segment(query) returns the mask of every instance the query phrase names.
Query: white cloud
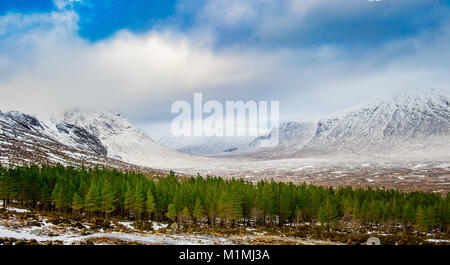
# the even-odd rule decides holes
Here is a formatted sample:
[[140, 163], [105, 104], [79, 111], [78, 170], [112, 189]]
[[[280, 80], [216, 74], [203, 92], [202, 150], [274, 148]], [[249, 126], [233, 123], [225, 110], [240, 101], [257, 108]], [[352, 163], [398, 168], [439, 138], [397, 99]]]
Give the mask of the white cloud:
[[[315, 0], [216, 0], [214, 1], [207, 1], [205, 6], [196, 13], [197, 26], [194, 30], [208, 31], [212, 34], [216, 33], [220, 31], [238, 32], [243, 29], [247, 29], [246, 33], [252, 37], [258, 39], [267, 39], [296, 33], [299, 29], [306, 30], [311, 26], [304, 23], [308, 16], [318, 9], [329, 11], [332, 10], [332, 14], [344, 17], [352, 13], [359, 13], [363, 12], [372, 6], [365, 0], [357, 1]], [[318, 18], [319, 21], [324, 18]]]
[[73, 33], [77, 29], [78, 15], [72, 11], [66, 11], [64, 12], [36, 13], [30, 14], [8, 13], [0, 17], [0, 36], [5, 35], [17, 35], [26, 32], [42, 33], [43, 32], [56, 32], [61, 31]]
[[[67, 10], [48, 14], [27, 15], [11, 14], [0, 17], [0, 34], [5, 36], [0, 42], [0, 111], [15, 109], [36, 114], [52, 113], [56, 110], [71, 107], [97, 107], [123, 111], [142, 120], [170, 117], [170, 104], [178, 99], [190, 100], [194, 91], [203, 91], [206, 99], [227, 100], [239, 99], [246, 100], [280, 100], [281, 114], [286, 118], [297, 118], [342, 108], [396, 89], [434, 86], [446, 89], [450, 81], [448, 71], [450, 64], [449, 31], [442, 31], [439, 36], [422, 35], [417, 38], [390, 43], [356, 58], [347, 56], [346, 51], [330, 46], [268, 50], [243, 46], [215, 49], [211, 35], [188, 34], [167, 30], [154, 30], [144, 34], [134, 34], [123, 31], [108, 39], [93, 43], [79, 38], [76, 30], [77, 14]], [[226, 15], [238, 20], [250, 18], [252, 12], [243, 7], [237, 7], [235, 11]]]
[[[100, 42], [90, 43], [79, 38], [73, 28], [72, 24], [61, 18], [70, 19], [72, 12], [63, 12], [57, 17], [54, 13], [36, 16], [12, 15], [0, 21], [8, 21], [0, 24], [9, 30], [9, 23], [21, 28], [39, 21], [46, 21], [46, 27], [35, 26], [23, 34], [10, 36], [2, 42], [13, 50], [0, 50], [1, 66], [6, 72], [0, 73], [0, 89], [2, 96], [0, 103], [3, 109], [17, 109], [30, 112], [50, 112], [55, 109], [73, 106], [80, 106], [84, 107], [97, 106], [112, 108], [119, 106], [132, 106], [137, 103], [150, 106], [164, 99], [180, 93], [224, 85], [246, 78], [245, 67], [238, 56], [231, 54], [217, 54], [208, 47], [202, 47], [201, 40], [197, 42], [177, 33], [152, 31], [142, 35], [136, 35], [123, 31], [111, 38]], [[11, 19], [17, 22], [10, 23]]]

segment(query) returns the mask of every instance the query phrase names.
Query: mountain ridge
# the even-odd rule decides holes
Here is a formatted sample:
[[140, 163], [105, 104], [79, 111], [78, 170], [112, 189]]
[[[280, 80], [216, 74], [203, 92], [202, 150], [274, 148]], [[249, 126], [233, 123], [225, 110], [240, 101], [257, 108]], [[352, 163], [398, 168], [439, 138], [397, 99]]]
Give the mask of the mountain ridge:
[[[33, 116], [16, 111], [12, 111], [4, 113], [0, 111], [0, 164], [4, 166], [13, 165], [36, 164], [40, 165], [47, 164], [57, 164], [77, 166], [103, 166], [123, 169], [136, 170], [149, 170], [117, 160], [109, 158], [102, 154], [104, 150], [99, 146], [99, 140], [88, 132], [78, 127], [71, 125], [61, 125], [58, 129], [51, 124], [44, 121], [40, 121]], [[99, 154], [95, 152], [95, 148], [100, 148]]]
[[241, 153], [253, 155], [259, 152], [265, 153], [268, 157], [285, 156], [300, 156], [312, 152], [320, 152], [325, 153], [335, 150], [348, 148], [354, 151], [364, 150], [370, 152], [371, 149], [389, 149], [393, 146], [405, 145], [403, 148], [410, 143], [434, 143], [442, 138], [444, 146], [448, 145], [450, 134], [450, 99], [446, 92], [430, 90], [429, 92], [405, 92], [389, 97], [380, 98], [370, 103], [363, 104], [316, 119], [316, 123], [312, 121], [302, 122], [285, 122], [280, 125], [280, 144], [272, 148], [258, 148], [261, 140], [268, 137], [268, 135], [257, 138]]
[[[212, 173], [217, 168], [225, 169], [234, 163], [252, 163], [253, 159], [262, 160], [293, 158], [337, 158], [347, 155], [351, 157], [366, 156], [367, 158], [390, 159], [401, 157], [416, 159], [436, 159], [446, 161], [450, 159], [450, 102], [448, 94], [431, 92], [423, 94], [410, 93], [380, 99], [316, 119], [312, 119], [302, 122], [285, 122], [280, 125], [280, 141], [278, 146], [270, 148], [259, 148], [260, 141], [269, 135], [262, 136], [252, 141], [245, 139], [237, 146], [235, 139], [229, 142], [218, 143], [219, 139], [198, 143], [209, 153], [211, 144], [219, 153], [208, 156], [192, 156], [162, 146], [141, 131], [121, 114], [109, 112], [88, 110], [68, 110], [62, 113], [60, 117], [49, 120], [40, 120], [33, 116], [16, 111], [0, 112], [0, 163], [7, 164], [11, 161], [33, 162], [35, 151], [37, 160], [55, 162], [75, 161], [79, 164], [106, 161], [113, 163], [160, 169], [188, 169], [192, 171], [210, 167]], [[241, 159], [246, 158], [247, 162]]]

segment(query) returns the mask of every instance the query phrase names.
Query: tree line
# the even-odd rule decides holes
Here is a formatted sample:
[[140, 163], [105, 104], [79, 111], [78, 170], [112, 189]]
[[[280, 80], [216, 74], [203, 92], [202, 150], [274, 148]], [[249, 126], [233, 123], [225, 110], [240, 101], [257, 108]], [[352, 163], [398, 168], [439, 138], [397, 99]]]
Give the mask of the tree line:
[[194, 224], [206, 224], [212, 226], [235, 226], [239, 224], [249, 226], [268, 226], [292, 224], [322, 225], [330, 229], [342, 223], [356, 222], [363, 226], [395, 226], [412, 227], [423, 232], [435, 230], [446, 232], [450, 223], [449, 194], [442, 195], [434, 193], [416, 192], [406, 193], [394, 190], [344, 187], [332, 188], [304, 184], [300, 185], [264, 180], [254, 183], [240, 179], [225, 179], [218, 177], [201, 177], [179, 178], [172, 172], [166, 176], [150, 178], [141, 173], [102, 168], [67, 167], [59, 165], [51, 166], [39, 166], [20, 166], [0, 167], [0, 197], [4, 207], [16, 204], [42, 211], [58, 211], [70, 214], [82, 214], [92, 216], [119, 217], [134, 220], [149, 220], [170, 221]]

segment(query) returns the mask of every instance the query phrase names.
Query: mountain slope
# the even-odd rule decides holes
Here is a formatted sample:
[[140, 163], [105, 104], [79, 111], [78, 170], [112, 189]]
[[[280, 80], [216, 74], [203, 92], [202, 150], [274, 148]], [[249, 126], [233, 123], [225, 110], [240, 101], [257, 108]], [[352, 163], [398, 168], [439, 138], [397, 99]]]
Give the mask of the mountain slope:
[[107, 154], [106, 150], [99, 139], [84, 129], [74, 125], [62, 122], [57, 122], [53, 123], [44, 121], [40, 121], [35, 117], [16, 111], [11, 111], [2, 115], [4, 124], [7, 124], [17, 129], [24, 129], [37, 134], [47, 136], [63, 144], [74, 147], [80, 150], [85, 151], [92, 152], [99, 155], [105, 155]]
[[103, 111], [92, 111], [70, 110], [65, 112], [58, 118], [54, 117], [49, 121], [42, 121], [33, 116], [15, 111], [4, 113], [0, 112], [0, 163], [7, 165], [11, 162], [15, 164], [34, 163], [40, 164], [49, 163], [60, 163], [68, 165], [97, 164], [125, 168], [137, 168], [141, 167], [157, 169], [182, 168], [198, 167], [212, 163], [211, 159], [199, 157], [195, 157], [169, 149], [155, 142], [120, 114], [115, 114]]
[[446, 161], [450, 159], [450, 102], [448, 94], [432, 91], [424, 93], [408, 93], [381, 99], [315, 120], [283, 123], [280, 127], [280, 144], [272, 148], [260, 148], [260, 141], [265, 137], [259, 137], [243, 148], [247, 139], [241, 143], [233, 139], [228, 142], [220, 142], [221, 139], [201, 139], [196, 142], [178, 142], [182, 148], [191, 148], [189, 152], [216, 152], [221, 155], [237, 156], [237, 159], [226, 158], [197, 157], [171, 150], [154, 141], [121, 115], [107, 112], [73, 110], [67, 111], [59, 118], [48, 121], [41, 121], [32, 116], [17, 112], [0, 113], [0, 163], [55, 163], [60, 162], [64, 164], [101, 164], [129, 168], [132, 164], [143, 167], [166, 169], [184, 169], [195, 174], [202, 168], [208, 168], [207, 173], [213, 174], [219, 169], [227, 170], [236, 167], [238, 162], [250, 167], [256, 158], [264, 160], [282, 158], [320, 158], [325, 156], [334, 159], [350, 154], [355, 157], [375, 158], [390, 162], [393, 158], [418, 159]]
[[82, 165], [91, 166], [100, 165], [125, 169], [138, 169], [139, 167], [106, 157], [106, 150], [101, 144], [99, 139], [82, 128], [69, 124], [59, 122], [55, 124], [40, 121], [35, 117], [15, 111], [4, 113], [0, 112], [0, 164], [5, 166], [11, 164], [21, 165], [24, 164], [52, 164], [59, 163], [65, 165]]
[[[307, 121], [303, 122], [285, 122], [280, 125], [279, 130], [279, 144], [275, 149], [285, 148], [294, 150], [296, 149], [303, 148], [313, 137], [317, 127], [316, 123], [312, 121]], [[247, 151], [256, 151], [261, 150], [261, 140], [270, 138], [271, 134], [274, 133], [272, 129], [272, 133], [258, 138], [251, 142], [245, 149]]]
[[165, 168], [173, 166], [176, 160], [186, 161], [190, 157], [162, 146], [154, 141], [129, 121], [120, 114], [115, 114], [108, 112], [73, 110], [69, 110], [64, 113], [62, 119], [66, 124], [72, 124], [84, 129], [99, 139], [106, 150], [109, 157], [133, 164], [150, 167]]
[[254, 137], [224, 137], [226, 136], [220, 137], [216, 136], [206, 137], [194, 137], [196, 136], [189, 137], [179, 136], [181, 137], [170, 136], [166, 136], [157, 141], [158, 143], [171, 149], [176, 150], [180, 152], [185, 153], [196, 155], [217, 155], [238, 152], [242, 150], [250, 143], [256, 138]]
[[382, 98], [368, 104], [362, 105], [321, 118], [316, 122], [297, 122], [285, 123], [280, 126], [280, 143], [277, 147], [266, 149], [258, 148], [262, 137], [251, 143], [246, 151], [255, 153], [260, 152], [265, 155], [280, 156], [302, 156], [308, 154], [338, 152], [377, 152], [388, 153], [392, 151], [405, 151], [409, 149], [423, 150], [423, 155], [427, 155], [426, 151], [436, 150], [445, 154], [445, 148], [449, 146], [450, 138], [450, 101], [447, 93], [432, 90], [424, 92], [413, 92], [398, 94], [391, 97]]

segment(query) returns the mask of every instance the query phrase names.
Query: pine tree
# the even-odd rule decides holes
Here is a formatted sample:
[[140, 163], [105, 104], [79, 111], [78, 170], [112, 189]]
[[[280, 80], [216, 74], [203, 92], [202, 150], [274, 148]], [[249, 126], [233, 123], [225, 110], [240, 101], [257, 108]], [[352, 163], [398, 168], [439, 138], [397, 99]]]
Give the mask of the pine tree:
[[328, 216], [329, 224], [334, 228], [338, 224], [339, 218], [339, 214], [337, 208], [336, 202], [334, 200], [328, 199], [327, 202], [326, 206], [327, 212], [327, 218]]
[[150, 189], [148, 189], [147, 193], [146, 206], [146, 210], [147, 212], [150, 216], [151, 217], [154, 213], [156, 209], [156, 207], [153, 195]]
[[431, 231], [435, 224], [434, 212], [432, 206], [427, 206], [429, 207], [424, 207], [424, 217], [427, 231]]
[[138, 218], [139, 218], [140, 214], [141, 214], [144, 212], [145, 208], [145, 199], [141, 184], [138, 184], [135, 190], [134, 201], [134, 211], [135, 211]]
[[295, 211], [295, 220], [298, 225], [303, 221], [303, 212], [300, 207], [296, 206]]
[[91, 213], [93, 213], [101, 210], [102, 201], [101, 192], [100, 188], [97, 185], [94, 181], [92, 181], [85, 199], [85, 210]]
[[416, 220], [416, 229], [420, 230], [418, 231], [426, 232], [428, 229], [428, 222], [426, 214], [423, 209], [422, 207], [419, 207], [417, 211]]
[[75, 193], [73, 199], [72, 205], [72, 209], [76, 210], [79, 211], [77, 210], [82, 210], [84, 206], [84, 204], [82, 198], [77, 194], [79, 193]]
[[285, 221], [289, 218], [292, 213], [291, 204], [291, 198], [290, 191], [286, 188], [282, 188], [285, 187], [280, 185], [279, 196], [279, 206], [278, 210], [279, 224], [281, 226], [283, 226]]
[[384, 220], [386, 225], [389, 225], [389, 221], [393, 218], [393, 212], [391, 206], [389, 202], [386, 202], [383, 208], [383, 218]]
[[195, 204], [195, 207], [193, 212], [193, 216], [196, 220], [196, 221], [200, 220], [205, 216], [203, 206], [200, 199], [198, 197]]
[[44, 207], [44, 209], [51, 203], [52, 199], [52, 193], [49, 188], [46, 182], [44, 182], [41, 189], [41, 199], [40, 201], [41, 203]]
[[190, 219], [191, 217], [189, 209], [188, 210], [187, 206], [185, 206], [182, 212], [184, 218], [186, 219]]
[[80, 186], [78, 190], [80, 192], [78, 192], [81, 198], [84, 198], [87, 194], [89, 187], [90, 186], [86, 183], [85, 179], [81, 179], [80, 184]]
[[135, 199], [135, 195], [134, 190], [131, 184], [129, 182], [127, 185], [127, 189], [125, 194], [124, 203], [124, 209], [128, 211], [134, 211]]
[[446, 230], [447, 221], [448, 217], [447, 210], [446, 202], [443, 199], [439, 204], [437, 222], [439, 223], [441, 232], [445, 232]]
[[217, 212], [217, 204], [214, 200], [210, 200], [209, 206], [207, 210], [208, 216], [208, 223], [214, 225], [215, 225], [215, 223]]
[[223, 191], [220, 197], [218, 204], [218, 217], [220, 217], [223, 221], [227, 220], [228, 221], [233, 219], [233, 204], [231, 195], [229, 192]]
[[175, 195], [173, 199], [173, 202], [175, 206], [177, 213], [182, 212], [182, 211], [184, 207], [182, 199], [182, 194], [181, 190], [177, 187], [175, 193]]
[[170, 203], [168, 206], [168, 210], [166, 214], [166, 215], [169, 219], [173, 219], [177, 217], [177, 213], [176, 208], [174, 203]]
[[276, 207], [275, 206], [276, 196], [273, 191], [270, 184], [266, 182], [263, 182], [258, 193], [258, 207], [261, 212], [262, 212], [263, 218], [263, 225], [266, 225], [266, 221], [267, 217], [271, 218], [275, 215], [275, 211]]
[[117, 201], [113, 187], [111, 183], [107, 181], [105, 181], [105, 182], [102, 194], [102, 203], [101, 210], [106, 214], [108, 214], [114, 211], [116, 207], [115, 204]]
[[327, 201], [320, 207], [319, 214], [319, 221], [323, 227], [326, 223], [327, 228], [334, 227], [337, 225], [338, 221], [338, 212], [336, 206], [336, 205], [331, 199], [327, 199]]
[[371, 205], [367, 198], [365, 199], [362, 204], [360, 210], [360, 214], [359, 216], [362, 221], [363, 225], [365, 226], [369, 220], [369, 216], [371, 211]]
[[323, 205], [319, 208], [318, 215], [318, 221], [319, 221], [321, 226], [325, 226], [327, 224], [328, 220], [326, 212], [326, 208], [325, 205]]
[[54, 203], [56, 208], [60, 210], [64, 208], [65, 207], [64, 198], [64, 192], [61, 184], [60, 183], [56, 183], [55, 187], [52, 193], [52, 199]]
[[415, 215], [414, 213], [414, 209], [413, 208], [409, 202], [406, 202], [405, 206], [403, 207], [402, 220], [402, 221], [405, 226], [413, 222], [413, 219]]

